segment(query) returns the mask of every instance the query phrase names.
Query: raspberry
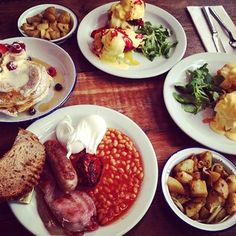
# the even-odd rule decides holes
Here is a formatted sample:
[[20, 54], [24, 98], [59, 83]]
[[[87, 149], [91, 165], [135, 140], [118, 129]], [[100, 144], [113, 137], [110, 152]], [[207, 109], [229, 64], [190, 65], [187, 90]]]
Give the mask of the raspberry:
[[49, 67], [47, 71], [50, 76], [55, 77], [57, 73], [56, 69], [53, 67]]

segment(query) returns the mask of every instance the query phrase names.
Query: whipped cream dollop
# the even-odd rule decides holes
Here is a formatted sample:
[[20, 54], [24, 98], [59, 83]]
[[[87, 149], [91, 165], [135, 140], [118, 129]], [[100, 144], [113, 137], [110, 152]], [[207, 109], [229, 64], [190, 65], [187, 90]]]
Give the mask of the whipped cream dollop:
[[80, 120], [75, 129], [72, 123], [71, 117], [67, 116], [57, 125], [56, 130], [56, 136], [58, 140], [67, 150], [67, 157], [69, 158], [71, 154], [79, 153], [84, 149], [86, 149], [86, 153], [95, 154], [98, 146], [105, 134], [107, 129], [106, 123], [104, 119], [100, 116], [95, 114], [87, 116]]

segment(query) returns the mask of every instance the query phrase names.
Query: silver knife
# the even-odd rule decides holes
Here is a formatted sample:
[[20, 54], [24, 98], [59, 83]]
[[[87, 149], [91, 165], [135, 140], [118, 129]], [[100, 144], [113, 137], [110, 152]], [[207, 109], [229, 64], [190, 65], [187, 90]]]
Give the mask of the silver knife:
[[209, 11], [209, 7], [202, 7], [203, 14], [207, 22], [212, 35], [212, 39], [217, 52], [225, 52], [225, 50], [220, 39], [217, 31], [211, 18], [210, 12]]

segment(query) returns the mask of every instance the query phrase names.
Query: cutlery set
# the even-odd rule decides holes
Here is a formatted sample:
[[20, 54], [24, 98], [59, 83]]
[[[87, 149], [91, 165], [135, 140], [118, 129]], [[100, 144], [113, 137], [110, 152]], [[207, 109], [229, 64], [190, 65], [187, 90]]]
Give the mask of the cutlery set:
[[212, 17], [217, 21], [227, 35], [229, 40], [229, 44], [234, 50], [236, 47], [236, 40], [233, 35], [231, 31], [219, 16], [215, 11], [214, 9], [208, 6], [206, 6], [201, 8], [206, 21], [210, 30], [212, 38], [215, 48], [217, 52], [226, 52], [218, 33], [218, 31], [217, 31], [214, 23]]

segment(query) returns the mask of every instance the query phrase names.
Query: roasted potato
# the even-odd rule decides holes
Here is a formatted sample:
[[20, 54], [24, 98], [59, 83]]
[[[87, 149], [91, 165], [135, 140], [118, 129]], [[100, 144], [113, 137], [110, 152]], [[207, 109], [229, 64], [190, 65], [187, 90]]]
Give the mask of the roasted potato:
[[207, 151], [206, 152], [200, 153], [198, 156], [198, 168], [204, 168], [202, 167], [211, 168], [212, 164], [212, 160], [213, 156], [211, 152]]
[[231, 215], [232, 214], [236, 212], [236, 193], [230, 193], [227, 199], [226, 204], [226, 209], [227, 213]]
[[184, 194], [184, 190], [183, 186], [179, 181], [174, 178], [170, 176], [169, 175], [167, 182], [168, 187], [170, 192], [182, 194]]
[[191, 159], [186, 159], [175, 166], [174, 170], [176, 173], [182, 171], [186, 172], [190, 174], [192, 174], [194, 169], [194, 161]]
[[234, 175], [229, 175], [226, 180], [226, 181], [228, 185], [228, 187], [229, 193], [233, 193], [236, 192], [236, 176]]
[[190, 181], [189, 185], [190, 185], [191, 196], [194, 197], [207, 197], [208, 193], [207, 186], [205, 181], [200, 179], [196, 179], [198, 180], [194, 180]]
[[71, 21], [71, 17], [69, 13], [64, 11], [65, 12], [63, 12], [59, 15], [58, 20], [59, 23], [68, 24], [69, 25]]
[[177, 172], [175, 176], [175, 180], [176, 178], [180, 183], [185, 184], [189, 183], [193, 178], [191, 175], [183, 171], [179, 171], [181, 172]]
[[187, 216], [193, 219], [194, 215], [196, 220], [196, 216], [199, 212], [203, 206], [203, 203], [201, 202], [190, 202], [186, 204], [185, 211]]
[[228, 196], [229, 192], [228, 185], [226, 181], [223, 179], [221, 178], [217, 180], [213, 186], [213, 189], [217, 192], [218, 192], [220, 196], [222, 196], [225, 200]]
[[207, 198], [206, 199], [206, 207], [210, 212], [215, 208], [219, 206], [223, 206], [225, 203], [225, 199], [216, 192], [213, 190], [211, 190], [208, 194]]

